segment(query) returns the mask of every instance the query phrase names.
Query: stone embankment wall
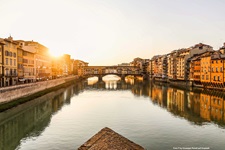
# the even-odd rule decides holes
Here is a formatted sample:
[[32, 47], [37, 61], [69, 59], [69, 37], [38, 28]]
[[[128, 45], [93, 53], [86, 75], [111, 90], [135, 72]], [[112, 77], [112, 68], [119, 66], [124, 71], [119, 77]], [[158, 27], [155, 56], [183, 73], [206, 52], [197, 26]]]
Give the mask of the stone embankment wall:
[[0, 104], [3, 103], [5, 103], [21, 97], [28, 96], [41, 91], [57, 86], [73, 80], [78, 79], [78, 77], [76, 76], [70, 76], [68, 77], [51, 80], [39, 82], [26, 84], [12, 86], [10, 87], [6, 87], [0, 88]]

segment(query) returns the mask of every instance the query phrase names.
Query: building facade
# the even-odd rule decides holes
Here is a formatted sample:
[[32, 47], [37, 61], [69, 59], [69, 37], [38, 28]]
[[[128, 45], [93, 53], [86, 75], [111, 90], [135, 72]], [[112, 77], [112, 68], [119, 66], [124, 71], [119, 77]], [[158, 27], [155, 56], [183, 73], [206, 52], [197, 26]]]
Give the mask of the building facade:
[[2, 40], [0, 40], [0, 87], [3, 87], [4, 85], [4, 78], [3, 80], [4, 74], [4, 41]]
[[2, 48], [2, 74], [3, 74], [1, 82], [2, 82], [1, 86], [7, 86], [16, 85], [18, 80], [17, 63], [17, 43], [13, 41], [13, 39], [10, 35], [10, 37], [3, 39], [1, 39], [2, 42], [0, 43], [3, 43]]
[[[23, 50], [27, 52], [27, 54], [31, 56], [28, 52], [33, 53], [34, 53], [34, 74], [36, 78], [37, 81], [41, 80], [45, 80], [53, 78], [52, 77], [52, 66], [51, 57], [50, 57], [48, 48], [41, 44], [37, 42], [31, 41], [24, 41]], [[29, 68], [27, 68], [28, 70], [29, 70]], [[31, 59], [30, 61], [32, 61]], [[30, 72], [31, 70], [29, 71]]]

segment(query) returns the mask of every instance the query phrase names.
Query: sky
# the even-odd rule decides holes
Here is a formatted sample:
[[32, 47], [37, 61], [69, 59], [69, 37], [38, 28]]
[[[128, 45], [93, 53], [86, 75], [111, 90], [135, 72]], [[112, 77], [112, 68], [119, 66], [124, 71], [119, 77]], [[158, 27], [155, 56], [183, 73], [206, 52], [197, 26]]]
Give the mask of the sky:
[[0, 38], [6, 38], [11, 35], [15, 40], [34, 40], [48, 47], [53, 55], [71, 54], [71, 58], [78, 59], [89, 62], [89, 65], [116, 65], [122, 63], [128, 63], [137, 57], [149, 59], [156, 55], [166, 54], [176, 49], [183, 48], [187, 48], [201, 42], [212, 46], [216, 50], [224, 44], [225, 40], [225, 21], [224, 17], [225, 11], [225, 0], [0, 0]]

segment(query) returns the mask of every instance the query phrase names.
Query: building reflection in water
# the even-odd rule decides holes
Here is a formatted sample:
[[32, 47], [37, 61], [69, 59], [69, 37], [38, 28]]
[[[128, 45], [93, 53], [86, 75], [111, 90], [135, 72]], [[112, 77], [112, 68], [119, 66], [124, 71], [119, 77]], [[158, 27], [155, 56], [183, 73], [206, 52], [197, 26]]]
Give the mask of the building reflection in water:
[[47, 94], [7, 111], [0, 113], [0, 149], [15, 149], [23, 139], [30, 138], [40, 135], [50, 123], [52, 115], [56, 114], [65, 105], [70, 105], [71, 96], [77, 95], [85, 90], [129, 90], [136, 96], [142, 96], [149, 97], [153, 104], [157, 105], [165, 109], [173, 115], [184, 118], [194, 124], [201, 125], [209, 122], [213, 122], [223, 128], [225, 127], [225, 100], [224, 102], [225, 94], [222, 92], [217, 91], [189, 90], [184, 90], [159, 83], [155, 83], [142, 81], [132, 80], [129, 79], [124, 81], [120, 80], [104, 81], [97, 81], [91, 85], [89, 82], [79, 82], [67, 88], [64, 88]]
[[80, 83], [76, 84], [76, 85], [66, 88], [61, 89], [57, 91], [52, 92], [21, 105], [1, 113], [0, 114], [0, 149], [15, 149], [20, 143], [23, 139], [35, 137], [40, 135], [49, 124], [51, 120], [52, 115], [56, 113], [66, 104], [70, 104], [70, 100], [72, 96], [82, 90], [85, 87]]

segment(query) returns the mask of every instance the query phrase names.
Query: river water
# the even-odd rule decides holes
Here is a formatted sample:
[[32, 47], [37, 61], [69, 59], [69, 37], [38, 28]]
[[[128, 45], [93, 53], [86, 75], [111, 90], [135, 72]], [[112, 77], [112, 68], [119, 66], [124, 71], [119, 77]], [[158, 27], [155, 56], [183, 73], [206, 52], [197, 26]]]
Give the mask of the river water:
[[72, 150], [76, 149], [104, 127], [108, 127], [136, 143], [142, 146], [146, 149], [154, 150], [175, 149], [212, 149], [221, 150], [225, 149], [225, 94], [218, 91], [207, 91], [200, 89], [193, 89], [185, 90], [180, 87], [172, 87], [159, 83], [155, 83], [143, 81], [136, 81], [132, 79], [121, 81], [112, 76], [104, 79], [105, 81], [98, 82], [92, 78], [87, 81], [79, 82], [66, 88], [61, 89], [47, 94], [7, 111], [0, 113], [0, 150], [11, 150], [15, 149], [22, 150], [58, 150], [65, 149]]

